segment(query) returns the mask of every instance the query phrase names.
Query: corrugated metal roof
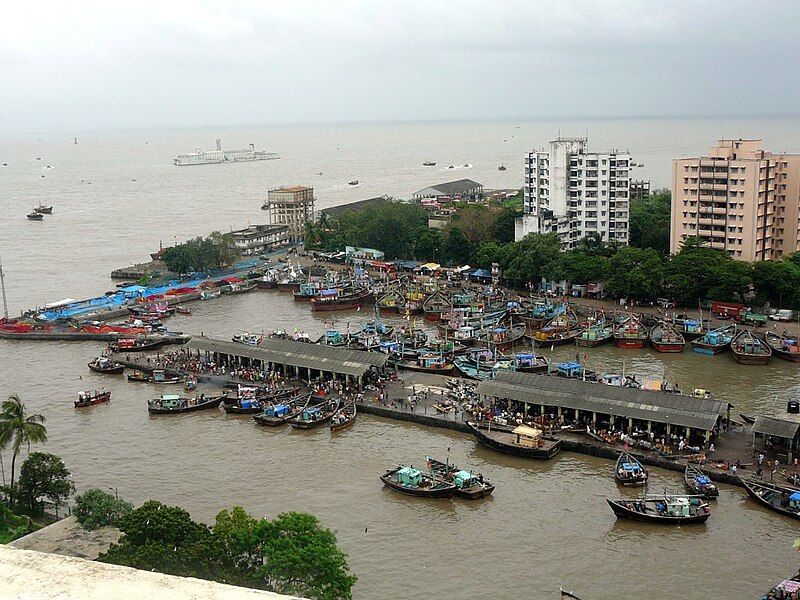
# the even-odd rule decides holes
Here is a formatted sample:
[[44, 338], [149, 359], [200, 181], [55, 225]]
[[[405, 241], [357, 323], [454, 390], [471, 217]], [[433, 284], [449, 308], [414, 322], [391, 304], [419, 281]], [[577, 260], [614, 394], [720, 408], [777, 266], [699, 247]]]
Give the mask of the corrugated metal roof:
[[327, 371], [345, 375], [360, 376], [367, 372], [371, 367], [383, 367], [389, 358], [386, 354], [311, 344], [310, 343], [267, 338], [258, 346], [254, 346], [203, 337], [194, 337], [185, 345], [189, 349], [221, 353], [269, 362]]
[[536, 404], [603, 413], [618, 416], [707, 430], [713, 429], [718, 417], [724, 415], [727, 409], [727, 403], [713, 400], [707, 400], [674, 394], [613, 386], [551, 376], [509, 372], [500, 372], [495, 380], [479, 382], [477, 392], [484, 395]]
[[800, 423], [783, 419], [761, 415], [756, 418], [751, 430], [755, 433], [788, 439], [793, 439], [797, 433]]

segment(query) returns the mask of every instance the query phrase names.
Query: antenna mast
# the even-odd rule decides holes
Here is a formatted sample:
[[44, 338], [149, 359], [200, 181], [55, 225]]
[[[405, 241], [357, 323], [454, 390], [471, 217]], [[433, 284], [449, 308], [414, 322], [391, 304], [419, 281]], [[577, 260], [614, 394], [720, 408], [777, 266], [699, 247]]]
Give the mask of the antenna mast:
[[4, 274], [2, 266], [2, 261], [0, 258], [0, 291], [2, 294], [4, 319], [8, 321], [8, 309], [6, 293], [4, 282]]

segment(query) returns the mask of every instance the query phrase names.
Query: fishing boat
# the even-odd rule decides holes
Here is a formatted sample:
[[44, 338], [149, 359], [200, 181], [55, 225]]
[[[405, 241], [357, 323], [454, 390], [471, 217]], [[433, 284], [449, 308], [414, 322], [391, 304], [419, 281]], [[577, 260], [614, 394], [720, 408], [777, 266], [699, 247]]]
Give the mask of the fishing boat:
[[133, 373], [129, 373], [127, 376], [127, 382], [141, 382], [146, 383], [150, 381], [150, 375], [143, 371], [138, 370], [134, 370]]
[[741, 479], [742, 482], [746, 489], [749, 496], [764, 506], [776, 512], [796, 519], [800, 519], [800, 490], [793, 488], [772, 483], [762, 482], [751, 479], [747, 480]]
[[378, 310], [393, 310], [399, 313], [403, 312], [406, 301], [401, 291], [396, 289], [389, 289], [377, 299], [375, 305]]
[[399, 466], [393, 469], [387, 470], [385, 474], [380, 477], [385, 486], [405, 494], [419, 497], [436, 498], [450, 498], [455, 491], [455, 484], [436, 479], [423, 473], [412, 466]]
[[175, 308], [176, 313], [187, 316], [191, 316], [192, 314], [192, 310], [188, 307], [186, 307], [182, 305], [176, 305]]
[[549, 361], [544, 356], [538, 355], [532, 352], [517, 352], [513, 358], [513, 370], [518, 372], [527, 373], [546, 373], [549, 369]]
[[320, 294], [319, 293], [322, 286], [321, 282], [314, 282], [305, 282], [301, 283], [298, 290], [292, 292], [294, 301], [308, 301]]
[[260, 425], [271, 426], [276, 426], [281, 425], [298, 416], [309, 404], [311, 397], [310, 394], [301, 398], [297, 397], [268, 405], [263, 407], [263, 410], [259, 414], [253, 415], [253, 419]]
[[500, 164], [498, 167], [498, 171], [506, 171], [506, 166], [505, 168], [504, 164]]
[[110, 401], [111, 392], [106, 390], [98, 391], [81, 391], [78, 395], [78, 399], [74, 401], [74, 408], [82, 408]]
[[347, 183], [351, 186], [355, 186], [359, 185], [359, 180], [353, 180]]
[[350, 341], [350, 335], [344, 335], [336, 329], [331, 329], [324, 332], [322, 336], [318, 339], [316, 343], [322, 345], [340, 347], [348, 345]]
[[709, 504], [696, 497], [683, 495], [649, 495], [641, 498], [633, 499], [606, 500], [617, 518], [625, 518], [647, 523], [676, 525], [699, 524], [705, 523], [711, 514]]
[[425, 299], [422, 306], [425, 316], [425, 320], [438, 321], [442, 318], [442, 314], [450, 311], [453, 305], [451, 301], [444, 293], [437, 291], [432, 294]]
[[332, 289], [320, 290], [320, 294], [310, 300], [311, 308], [312, 311], [335, 311], [342, 310], [359, 309], [371, 300], [372, 296], [371, 291], [365, 288], [344, 292], [336, 287]]
[[495, 487], [489, 480], [484, 478], [482, 474], [475, 474], [471, 471], [467, 470], [463, 470], [448, 462], [442, 463], [427, 455], [427, 465], [433, 475], [439, 479], [453, 483], [455, 486], [454, 494], [460, 497], [470, 499], [478, 499], [491, 495]]
[[52, 214], [53, 210], [53, 206], [47, 206], [41, 203], [32, 210], [36, 213], [43, 214]]
[[196, 377], [192, 376], [187, 376], [184, 382], [184, 390], [188, 392], [188, 391], [192, 391], [196, 389], [198, 381]]
[[549, 459], [553, 457], [561, 450], [561, 440], [546, 435], [539, 429], [523, 425], [511, 427], [487, 423], [470, 422], [466, 423], [481, 444], [499, 452], [528, 458]]
[[262, 335], [253, 334], [248, 332], [244, 332], [241, 334], [237, 334], [232, 337], [232, 341], [238, 343], [246, 345], [257, 346], [263, 341], [264, 336]]
[[183, 377], [178, 375], [171, 375], [167, 374], [165, 370], [160, 369], [156, 369], [152, 371], [152, 375], [148, 380], [149, 383], [158, 384], [177, 384], [183, 382]]
[[123, 338], [109, 344], [108, 347], [111, 352], [122, 352], [126, 353], [135, 352], [146, 352], [158, 349], [169, 343], [170, 340], [164, 337], [150, 338], [146, 336], [142, 336], [135, 338]]
[[355, 421], [357, 410], [356, 405], [353, 401], [342, 404], [338, 411], [331, 417], [330, 424], [330, 431], [338, 431], [350, 427]]
[[424, 166], [435, 166], [436, 164], [436, 162], [434, 161], [426, 160], [421, 164]]
[[741, 364], [750, 365], [767, 365], [772, 354], [772, 349], [757, 336], [749, 330], [741, 330], [733, 339], [731, 343], [731, 351], [735, 360]]
[[577, 323], [577, 318], [573, 310], [566, 310], [549, 320], [542, 328], [534, 331], [530, 338], [533, 343], [537, 346], [556, 346], [574, 343], [576, 339], [580, 336], [584, 328]]
[[120, 374], [124, 372], [125, 367], [123, 364], [116, 362], [105, 356], [100, 356], [88, 363], [88, 367], [91, 371], [103, 374]]
[[221, 297], [221, 291], [216, 289], [213, 290], [202, 290], [200, 293], [200, 300], [212, 300]]
[[765, 333], [765, 341], [775, 355], [784, 360], [792, 362], [800, 362], [800, 344], [796, 337], [789, 336], [785, 333], [779, 334], [772, 332]]
[[745, 423], [745, 424], [749, 424], [752, 425], [755, 421], [755, 417], [744, 413], [740, 413], [739, 415]]
[[648, 331], [641, 322], [639, 317], [631, 314], [624, 317], [621, 320], [614, 328], [614, 342], [617, 347], [628, 349], [640, 349], [644, 347], [648, 338]]
[[725, 326], [714, 329], [707, 332], [701, 337], [694, 339], [690, 342], [693, 351], [704, 354], [713, 355], [722, 353], [730, 349], [731, 342], [736, 332], [736, 325], [725, 325]]
[[647, 470], [644, 467], [634, 456], [624, 450], [620, 454], [616, 462], [614, 476], [617, 483], [626, 487], [637, 487], [646, 485], [649, 477]]
[[246, 282], [233, 282], [229, 283], [227, 288], [222, 288], [222, 292], [227, 294], [234, 295], [242, 294], [250, 292], [256, 289], [256, 283], [253, 281], [248, 281]]
[[680, 325], [680, 332], [686, 340], [691, 341], [702, 337], [708, 333], [706, 322], [702, 319], [692, 319], [684, 318]]
[[662, 321], [654, 326], [650, 331], [649, 336], [650, 344], [656, 351], [664, 353], [678, 353], [683, 352], [686, 344], [686, 340], [680, 332], [675, 329], [672, 325]]
[[415, 361], [397, 361], [396, 365], [401, 369], [420, 372], [435, 373], [444, 375], [448, 375], [452, 373], [454, 369], [454, 365], [450, 362], [440, 353], [433, 354], [421, 353]]
[[311, 429], [316, 428], [328, 422], [338, 409], [339, 404], [338, 401], [330, 399], [317, 404], [310, 404], [303, 409], [298, 415], [288, 422], [293, 428], [300, 429]]
[[614, 327], [608, 323], [603, 319], [590, 324], [584, 329], [580, 333], [575, 339], [576, 345], [582, 347], [597, 347], [611, 341], [613, 338]]
[[277, 282], [273, 274], [268, 273], [263, 276], [255, 280], [256, 286], [259, 289], [277, 289]]
[[35, 212], [31, 212], [26, 215], [27, 219], [33, 221], [42, 221], [44, 217], [44, 215], [40, 213]]
[[211, 396], [207, 397], [201, 394], [200, 396], [192, 398], [186, 398], [176, 394], [169, 394], [148, 401], [148, 412], [151, 414], [175, 414], [193, 412], [217, 408], [223, 400], [223, 396]]
[[692, 494], [698, 495], [710, 500], [719, 497], [719, 491], [717, 487], [706, 474], [691, 465], [687, 465], [684, 474], [684, 479], [686, 486]]
[[526, 331], [526, 327], [524, 323], [513, 323], [507, 326], [503, 325], [499, 325], [489, 330], [487, 340], [488, 346], [493, 349], [500, 350], [504, 350], [509, 349], [523, 340]]

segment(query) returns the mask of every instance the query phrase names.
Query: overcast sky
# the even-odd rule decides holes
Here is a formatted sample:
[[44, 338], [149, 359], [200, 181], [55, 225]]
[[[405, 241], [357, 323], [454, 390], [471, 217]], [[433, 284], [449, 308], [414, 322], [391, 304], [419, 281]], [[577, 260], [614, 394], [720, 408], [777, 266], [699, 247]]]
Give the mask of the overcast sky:
[[800, 2], [698, 1], [464, 1], [236, 0], [231, 2], [174, 0], [123, 2], [35, 1], [11, 0], [0, 11], [0, 129], [222, 125], [342, 121], [633, 116], [652, 115], [782, 115], [800, 113]]

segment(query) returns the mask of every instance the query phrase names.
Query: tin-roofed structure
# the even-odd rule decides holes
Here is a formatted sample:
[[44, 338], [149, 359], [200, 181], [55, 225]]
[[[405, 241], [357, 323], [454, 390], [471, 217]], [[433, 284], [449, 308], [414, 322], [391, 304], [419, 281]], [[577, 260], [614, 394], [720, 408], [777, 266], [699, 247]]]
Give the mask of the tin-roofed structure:
[[764, 451], [775, 455], [788, 465], [798, 454], [798, 446], [800, 442], [798, 434], [800, 430], [800, 421], [792, 420], [769, 416], [758, 415], [751, 429], [754, 435], [754, 448], [760, 451]]
[[698, 436], [708, 441], [712, 432], [729, 409], [728, 403], [715, 400], [697, 398], [664, 392], [612, 386], [572, 379], [512, 372], [500, 372], [494, 380], [480, 382], [477, 388], [478, 393], [485, 396], [522, 403], [526, 416], [531, 408], [537, 414], [545, 413], [570, 416], [577, 422], [596, 424], [600, 420], [619, 425], [619, 419], [624, 419], [626, 428], [631, 430], [635, 425], [648, 431], [655, 430], [664, 432]]
[[447, 182], [428, 187], [413, 193], [411, 198], [418, 200], [425, 198], [453, 197], [457, 196], [475, 198], [480, 197], [483, 193], [483, 185], [470, 179], [463, 179], [455, 181]]
[[318, 345], [290, 340], [267, 338], [258, 346], [213, 339], [201, 336], [192, 338], [186, 345], [187, 350], [209, 355], [222, 364], [242, 366], [265, 370], [279, 370], [312, 379], [319, 377], [342, 377], [362, 384], [364, 376], [372, 369], [382, 369], [388, 360], [388, 355], [336, 347]]

